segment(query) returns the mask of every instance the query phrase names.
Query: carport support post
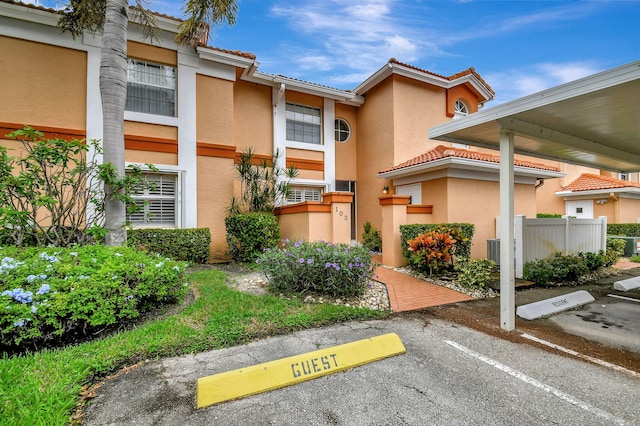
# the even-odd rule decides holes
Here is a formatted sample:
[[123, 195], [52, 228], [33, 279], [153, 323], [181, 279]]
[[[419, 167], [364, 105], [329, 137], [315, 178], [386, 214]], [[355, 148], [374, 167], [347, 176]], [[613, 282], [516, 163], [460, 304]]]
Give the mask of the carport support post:
[[500, 316], [501, 328], [508, 331], [515, 330], [515, 283], [514, 222], [514, 142], [513, 133], [502, 129], [500, 135], [500, 252]]

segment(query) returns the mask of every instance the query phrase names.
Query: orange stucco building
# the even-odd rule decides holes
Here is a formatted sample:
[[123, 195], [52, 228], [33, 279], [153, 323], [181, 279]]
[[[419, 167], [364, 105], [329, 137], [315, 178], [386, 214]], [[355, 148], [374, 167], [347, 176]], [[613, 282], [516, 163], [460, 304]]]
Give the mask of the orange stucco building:
[[[470, 222], [476, 225], [472, 256], [486, 256], [486, 240], [494, 237], [498, 203], [498, 162], [497, 152], [464, 146], [443, 145], [427, 138], [428, 128], [463, 115], [472, 114], [495, 96], [493, 90], [472, 67], [449, 77], [440, 75], [392, 59], [353, 90], [341, 90], [260, 71], [254, 54], [204, 46], [189, 48], [176, 45], [173, 40], [180, 20], [158, 15], [160, 34], [152, 43], [144, 38], [138, 26], [130, 22], [128, 49], [128, 95], [125, 116], [125, 162], [132, 164], [153, 163], [159, 171], [148, 176], [159, 183], [157, 192], [136, 195], [149, 202], [144, 211], [131, 218], [135, 226], [178, 227], [207, 227], [211, 230], [213, 258], [226, 257], [224, 217], [230, 198], [239, 191], [234, 165], [241, 151], [252, 147], [259, 156], [269, 157], [277, 150], [283, 153], [281, 166], [295, 165], [299, 170], [290, 199], [278, 210], [283, 237], [348, 241], [361, 239], [363, 224], [368, 221], [385, 235], [393, 235], [399, 222], [390, 209], [401, 209], [404, 223]], [[53, 10], [0, 0], [0, 131], [2, 135], [26, 125], [63, 137], [102, 139], [102, 111], [98, 84], [101, 35], [87, 34], [75, 39], [56, 28], [57, 18]], [[600, 173], [580, 167], [519, 157], [516, 162], [516, 214], [564, 213], [568, 202], [562, 189], [585, 172]]]

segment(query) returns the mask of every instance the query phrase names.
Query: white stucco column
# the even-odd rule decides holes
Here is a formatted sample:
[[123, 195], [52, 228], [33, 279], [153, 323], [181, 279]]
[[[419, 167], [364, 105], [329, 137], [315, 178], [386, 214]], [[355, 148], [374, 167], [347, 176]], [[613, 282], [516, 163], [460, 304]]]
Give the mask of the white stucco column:
[[178, 59], [177, 82], [178, 104], [178, 168], [183, 170], [181, 206], [179, 206], [182, 216], [182, 226], [186, 228], [197, 227], [197, 161], [196, 138], [196, 83], [197, 57], [178, 52]]
[[335, 100], [324, 98], [324, 109], [323, 131], [324, 151], [324, 179], [326, 183], [327, 192], [331, 192], [335, 190], [335, 179], [336, 175], [335, 160]]
[[513, 133], [501, 129], [500, 138], [500, 243], [500, 317], [501, 328], [510, 331], [515, 329], [515, 277], [514, 228], [514, 142]]

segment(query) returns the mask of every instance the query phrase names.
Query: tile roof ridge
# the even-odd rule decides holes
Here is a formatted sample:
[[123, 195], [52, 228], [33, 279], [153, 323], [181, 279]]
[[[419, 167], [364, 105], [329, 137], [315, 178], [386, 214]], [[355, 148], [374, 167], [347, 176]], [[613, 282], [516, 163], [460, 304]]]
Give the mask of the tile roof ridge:
[[[474, 161], [481, 161], [495, 163], [499, 163], [500, 159], [499, 155], [475, 151], [442, 145], [439, 145], [434, 148], [413, 158], [395, 165], [378, 173], [384, 173], [422, 164], [445, 158], [452, 157], [468, 159]], [[514, 159], [515, 166], [551, 171], [559, 171], [558, 167], [549, 166], [545, 164], [519, 159]]]
[[610, 189], [631, 188], [640, 188], [640, 183], [620, 179], [608, 176], [600, 175], [589, 173], [583, 173], [572, 182], [562, 188], [562, 191], [578, 192], [585, 191]]

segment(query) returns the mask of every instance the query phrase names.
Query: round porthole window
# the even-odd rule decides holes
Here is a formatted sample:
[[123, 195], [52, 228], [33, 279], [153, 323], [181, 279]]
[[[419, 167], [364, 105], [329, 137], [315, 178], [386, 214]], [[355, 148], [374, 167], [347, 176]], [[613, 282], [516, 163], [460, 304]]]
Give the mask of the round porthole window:
[[349, 124], [343, 119], [339, 118], [335, 120], [335, 141], [341, 143], [346, 142], [349, 138], [351, 133]]
[[455, 104], [454, 111], [454, 118], [460, 117], [467, 116], [469, 112], [467, 107], [461, 100], [457, 100]]

